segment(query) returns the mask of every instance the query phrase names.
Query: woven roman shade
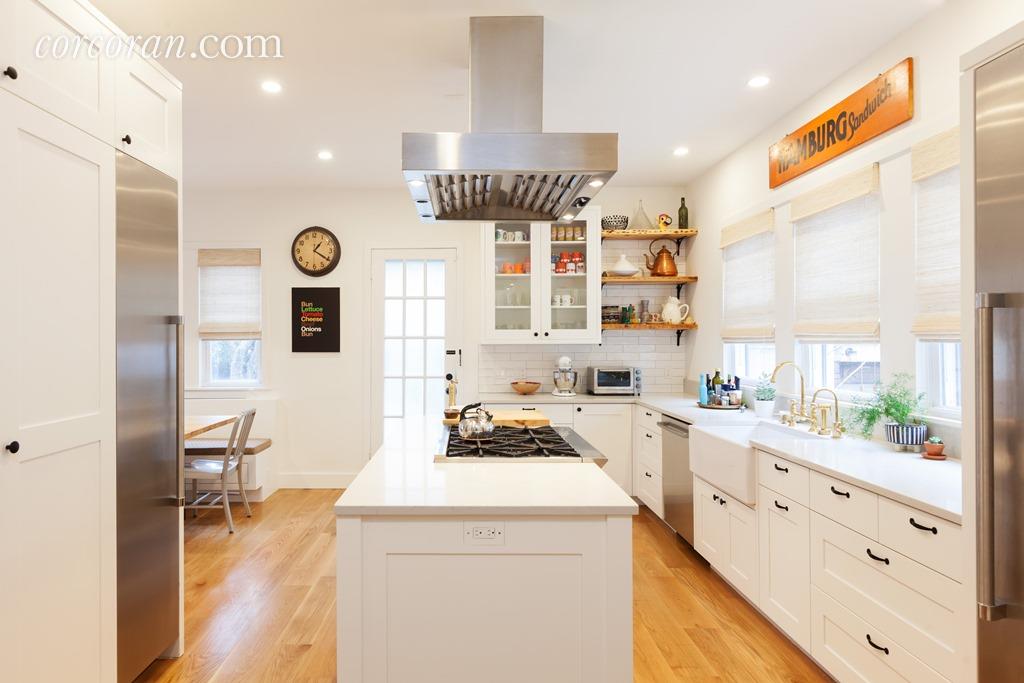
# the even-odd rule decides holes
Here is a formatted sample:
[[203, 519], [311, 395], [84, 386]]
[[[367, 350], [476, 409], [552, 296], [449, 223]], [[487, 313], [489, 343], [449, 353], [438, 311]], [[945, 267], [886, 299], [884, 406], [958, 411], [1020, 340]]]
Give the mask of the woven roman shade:
[[767, 211], [725, 228], [721, 239], [723, 266], [723, 314], [722, 337], [724, 341], [737, 342], [767, 341], [774, 338], [774, 216], [772, 211]]
[[774, 231], [774, 210], [770, 209], [751, 216], [744, 220], [725, 227], [722, 231], [720, 239], [720, 247], [724, 248], [757, 235]]
[[861, 197], [877, 193], [879, 188], [879, 165], [875, 163], [861, 170], [842, 177], [797, 197], [792, 200], [790, 213], [791, 221], [796, 222]]
[[860, 194], [843, 202], [809, 214], [794, 223], [795, 259], [795, 314], [794, 334], [800, 339], [850, 341], [861, 339], [877, 339], [879, 334], [879, 236], [880, 214], [877, 196]]
[[203, 339], [259, 339], [261, 335], [261, 304], [260, 249], [201, 249], [198, 253], [199, 277], [199, 337]]
[[937, 339], [960, 339], [960, 305], [961, 289], [960, 252], [960, 175], [958, 165], [924, 176], [914, 184], [915, 206], [915, 313], [911, 331], [919, 337]]
[[955, 127], [912, 146], [911, 153], [912, 180], [916, 182], [959, 165], [960, 161], [960, 127]]

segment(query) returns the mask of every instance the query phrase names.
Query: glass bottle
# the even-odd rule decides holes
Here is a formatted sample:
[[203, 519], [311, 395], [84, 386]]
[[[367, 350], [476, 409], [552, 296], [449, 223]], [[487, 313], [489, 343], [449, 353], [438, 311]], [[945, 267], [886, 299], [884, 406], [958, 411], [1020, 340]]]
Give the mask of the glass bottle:
[[688, 229], [688, 209], [685, 204], [685, 197], [681, 197], [681, 203], [678, 211], [677, 224], [677, 229], [682, 230]]

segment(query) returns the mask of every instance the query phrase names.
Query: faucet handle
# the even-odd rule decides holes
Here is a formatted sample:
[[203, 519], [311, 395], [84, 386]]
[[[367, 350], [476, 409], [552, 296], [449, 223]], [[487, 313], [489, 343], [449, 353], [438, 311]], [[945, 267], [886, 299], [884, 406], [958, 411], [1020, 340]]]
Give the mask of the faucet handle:
[[835, 421], [833, 425], [832, 434], [832, 439], [840, 439], [846, 431], [846, 427], [842, 421], [837, 415]]

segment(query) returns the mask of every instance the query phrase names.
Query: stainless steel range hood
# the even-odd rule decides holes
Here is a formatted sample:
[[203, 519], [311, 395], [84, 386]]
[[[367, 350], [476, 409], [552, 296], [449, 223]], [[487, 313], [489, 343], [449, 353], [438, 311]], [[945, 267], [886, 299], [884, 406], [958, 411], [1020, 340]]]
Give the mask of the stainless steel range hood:
[[614, 133], [542, 133], [543, 89], [543, 17], [471, 17], [471, 133], [403, 133], [403, 172], [421, 221], [521, 222], [571, 220], [617, 171], [618, 134]]

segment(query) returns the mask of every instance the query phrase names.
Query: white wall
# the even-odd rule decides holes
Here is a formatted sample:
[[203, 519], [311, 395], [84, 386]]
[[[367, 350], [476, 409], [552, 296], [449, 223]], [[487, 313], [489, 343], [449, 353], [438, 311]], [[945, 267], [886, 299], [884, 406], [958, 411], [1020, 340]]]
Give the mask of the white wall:
[[[185, 309], [187, 328], [188, 412], [205, 412], [198, 401], [203, 398], [247, 396], [278, 399], [279, 433], [272, 434], [277, 487], [338, 487], [347, 485], [367, 460], [371, 450], [369, 389], [370, 369], [368, 318], [370, 314], [369, 254], [372, 248], [403, 248], [452, 247], [458, 249], [460, 284], [458, 293], [463, 311], [463, 368], [460, 378], [460, 397], [466, 400], [476, 395], [480, 324], [479, 273], [479, 230], [476, 224], [421, 224], [415, 216], [406, 190], [304, 190], [265, 188], [234, 190], [188, 187], [185, 209]], [[198, 247], [259, 247], [262, 251], [263, 299], [263, 351], [264, 389], [251, 393], [240, 391], [205, 391], [197, 389], [197, 298], [195, 252]], [[290, 288], [296, 286], [337, 286], [341, 288], [342, 329], [340, 354], [292, 354], [290, 348]], [[295, 270], [290, 258], [291, 242], [297, 232], [310, 224], [330, 228], [341, 240], [342, 262], [334, 272], [322, 278], [310, 278]], [[632, 217], [638, 199], [642, 198], [652, 221], [661, 210], [675, 216], [681, 192], [674, 188], [615, 188], [605, 188], [596, 200], [604, 213], [624, 213]], [[671, 353], [683, 359], [684, 349], [671, 346]]]
[[[880, 161], [882, 209], [881, 274], [883, 373], [915, 372], [914, 342], [909, 332], [912, 315], [912, 273], [905, 260], [913, 249], [913, 212], [909, 157], [910, 145], [957, 125], [959, 120], [958, 63], [960, 55], [1024, 17], [1024, 5], [996, 0], [952, 0], [759, 134], [689, 185], [692, 223], [702, 230], [701, 239], [694, 242], [688, 267], [702, 279], [690, 292], [692, 306], [701, 326], [690, 338], [688, 377], [694, 379], [701, 371], [722, 365], [721, 320], [722, 271], [718, 237], [722, 228], [755, 212], [776, 206], [777, 360], [793, 359], [792, 312], [792, 241], [787, 202], [798, 195], [849, 172]], [[907, 56], [914, 57], [915, 115], [912, 121], [775, 190], [768, 189], [768, 152], [769, 146]], [[781, 387], [785, 391], [795, 390], [795, 379], [787, 375]], [[762, 95], [771, 97], [770, 87]]]

